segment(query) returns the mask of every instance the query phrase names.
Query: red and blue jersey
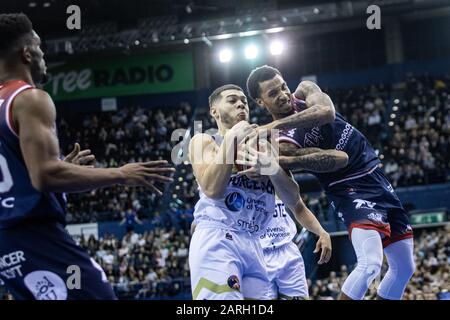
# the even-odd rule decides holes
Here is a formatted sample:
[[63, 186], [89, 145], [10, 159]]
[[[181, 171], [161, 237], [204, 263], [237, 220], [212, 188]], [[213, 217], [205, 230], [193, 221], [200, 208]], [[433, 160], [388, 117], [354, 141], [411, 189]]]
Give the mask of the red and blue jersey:
[[[348, 164], [346, 167], [334, 172], [324, 173], [313, 173], [319, 180], [323, 188], [327, 191], [333, 186], [345, 181], [356, 179], [375, 170], [379, 166], [380, 161], [375, 151], [365, 136], [358, 130], [346, 121], [342, 115], [336, 113], [335, 121], [324, 125], [311, 128], [295, 128], [291, 130], [280, 130], [278, 142], [288, 142], [293, 144], [300, 148], [309, 148], [334, 149], [346, 152], [349, 158]], [[297, 113], [302, 110], [296, 106], [293, 112]]]
[[29, 220], [52, 221], [57, 221], [65, 224], [65, 211], [66, 203], [64, 194], [60, 194], [45, 192], [40, 192], [32, 186], [31, 180], [21, 152], [18, 133], [14, 125], [12, 114], [13, 103], [15, 98], [22, 92], [34, 87], [23, 81], [15, 80], [0, 84], [0, 229], [8, 228]]

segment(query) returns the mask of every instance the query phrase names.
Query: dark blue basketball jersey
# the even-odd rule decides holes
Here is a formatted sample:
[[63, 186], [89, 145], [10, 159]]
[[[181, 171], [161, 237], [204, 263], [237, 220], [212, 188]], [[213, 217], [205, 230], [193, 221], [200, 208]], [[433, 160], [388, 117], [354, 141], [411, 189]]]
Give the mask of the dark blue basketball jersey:
[[40, 192], [33, 187], [20, 149], [19, 138], [13, 123], [11, 110], [15, 97], [21, 92], [34, 87], [22, 81], [8, 81], [0, 85], [0, 229], [8, 228], [25, 221], [34, 219], [56, 221], [65, 224], [65, 194], [46, 193]]
[[[280, 130], [279, 142], [287, 142], [292, 143], [301, 148], [308, 148], [312, 147], [324, 149], [334, 149], [346, 152], [349, 158], [348, 164], [346, 167], [334, 172], [326, 173], [313, 173], [319, 180], [322, 186], [326, 191], [333, 186], [341, 182], [357, 178], [375, 170], [380, 163], [380, 161], [373, 148], [365, 136], [359, 131], [345, 120], [343, 116], [336, 112], [335, 122], [312, 128], [295, 128], [291, 130]], [[296, 114], [301, 111], [300, 107], [295, 107]]]

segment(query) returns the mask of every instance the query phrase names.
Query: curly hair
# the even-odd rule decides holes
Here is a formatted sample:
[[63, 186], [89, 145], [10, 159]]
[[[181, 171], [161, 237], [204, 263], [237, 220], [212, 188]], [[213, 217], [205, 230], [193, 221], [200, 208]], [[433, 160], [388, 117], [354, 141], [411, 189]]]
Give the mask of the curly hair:
[[277, 75], [281, 75], [280, 71], [273, 67], [267, 65], [263, 65], [251, 71], [246, 83], [248, 95], [254, 100], [260, 97], [260, 88], [259, 83], [269, 80], [273, 78]]
[[24, 35], [31, 34], [33, 28], [32, 23], [26, 15], [22, 13], [15, 13], [11, 14], [0, 14], [0, 33], [1, 37], [0, 46], [0, 56], [3, 55], [9, 51], [15, 46], [17, 45]]

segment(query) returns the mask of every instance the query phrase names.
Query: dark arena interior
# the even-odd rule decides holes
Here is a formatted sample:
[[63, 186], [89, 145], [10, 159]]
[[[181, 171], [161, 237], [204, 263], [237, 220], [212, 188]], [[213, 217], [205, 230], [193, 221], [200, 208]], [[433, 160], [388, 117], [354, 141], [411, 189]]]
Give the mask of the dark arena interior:
[[[329, 0], [154, 0], [150, 1], [2, 0], [0, 7], [0, 294], [0, 300], [56, 300], [75, 299], [164, 300], [304, 299], [315, 300], [450, 300], [450, 2], [446, 0], [387, 0], [383, 1]], [[266, 65], [276, 68], [280, 74], [249, 76], [253, 69]], [[225, 88], [214, 97], [213, 91], [229, 83], [240, 87]], [[265, 159], [279, 169], [266, 173]], [[232, 157], [231, 163], [215, 163], [226, 154]], [[270, 128], [270, 137], [260, 138]], [[247, 146], [256, 141], [256, 150]]]

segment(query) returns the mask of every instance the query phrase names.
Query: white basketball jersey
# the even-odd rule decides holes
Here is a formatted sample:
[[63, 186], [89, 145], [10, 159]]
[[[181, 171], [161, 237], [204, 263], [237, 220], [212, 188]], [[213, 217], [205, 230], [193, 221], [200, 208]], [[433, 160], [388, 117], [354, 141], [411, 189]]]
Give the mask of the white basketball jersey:
[[[238, 231], [243, 231], [258, 235], [265, 231], [268, 223], [272, 218], [275, 207], [275, 188], [269, 179], [262, 181], [252, 180], [245, 176], [240, 176], [233, 174], [230, 178], [229, 182], [223, 197], [219, 199], [212, 199], [207, 197], [199, 187], [199, 200], [195, 206], [194, 217], [198, 228], [202, 226], [213, 226]], [[219, 145], [222, 140], [220, 136], [213, 136]]]
[[270, 220], [266, 228], [265, 233], [260, 235], [260, 239], [261, 245], [264, 249], [272, 249], [279, 248], [284, 245], [291, 242], [295, 236], [297, 232], [297, 228], [295, 223], [286, 210], [283, 202], [278, 199], [277, 198], [275, 206], [275, 210], [273, 216]]

